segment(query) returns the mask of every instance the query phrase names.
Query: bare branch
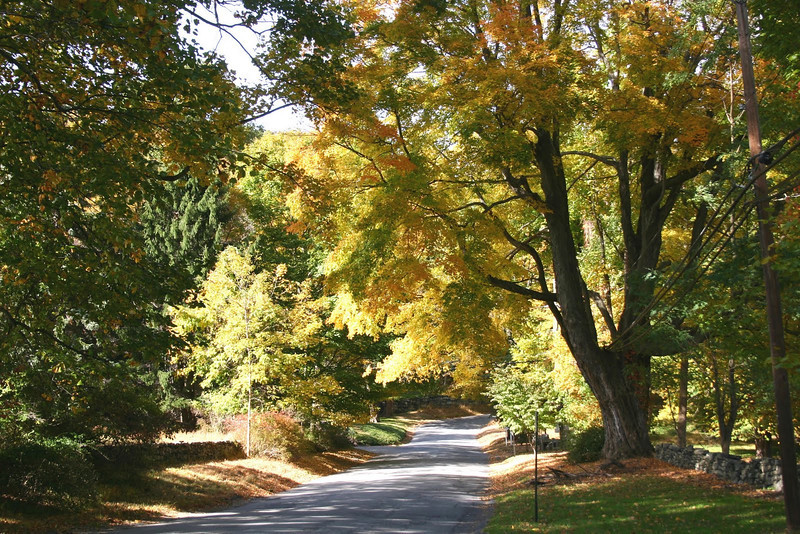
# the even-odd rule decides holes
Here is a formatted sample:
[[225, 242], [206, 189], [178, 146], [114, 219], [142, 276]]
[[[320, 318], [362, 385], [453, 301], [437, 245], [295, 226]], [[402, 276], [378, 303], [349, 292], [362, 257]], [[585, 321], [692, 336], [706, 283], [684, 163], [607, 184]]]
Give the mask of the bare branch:
[[597, 291], [588, 291], [589, 295], [599, 311], [611, 333], [612, 339], [617, 338], [618, 332], [614, 320], [609, 310], [606, 305], [606, 303], [602, 296]]
[[527, 298], [547, 302], [555, 302], [557, 299], [557, 295], [553, 293], [544, 293], [532, 290], [515, 282], [497, 278], [491, 275], [487, 275], [487, 279], [490, 284], [494, 286], [526, 297]]

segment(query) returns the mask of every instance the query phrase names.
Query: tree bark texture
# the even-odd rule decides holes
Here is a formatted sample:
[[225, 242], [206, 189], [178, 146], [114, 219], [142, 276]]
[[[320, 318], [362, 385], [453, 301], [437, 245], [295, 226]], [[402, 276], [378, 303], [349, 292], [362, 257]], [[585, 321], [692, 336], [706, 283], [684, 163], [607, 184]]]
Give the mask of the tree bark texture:
[[680, 359], [679, 378], [678, 409], [678, 414], [676, 427], [678, 446], [684, 449], [687, 445], [687, 418], [688, 396], [689, 360], [688, 356], [682, 355]]
[[600, 348], [590, 304], [591, 300], [580, 271], [575, 243], [570, 226], [566, 182], [562, 166], [555, 163], [559, 158], [557, 142], [549, 132], [540, 131], [535, 148], [535, 155], [542, 178], [542, 186], [548, 211], [545, 215], [549, 231], [549, 241], [557, 290], [558, 303], [563, 319], [562, 333], [582, 374], [598, 401], [602, 413], [606, 438], [603, 453], [608, 458], [614, 459], [652, 454], [646, 419], [646, 413], [637, 397], [639, 373], [631, 372], [630, 365], [622, 353]]
[[735, 368], [735, 363], [731, 358], [727, 362], [727, 371], [724, 382], [720, 372], [716, 356], [711, 355], [712, 375], [712, 383], [714, 390], [715, 405], [718, 424], [721, 449], [723, 454], [729, 454], [733, 430], [738, 417], [739, 401], [736, 385]]

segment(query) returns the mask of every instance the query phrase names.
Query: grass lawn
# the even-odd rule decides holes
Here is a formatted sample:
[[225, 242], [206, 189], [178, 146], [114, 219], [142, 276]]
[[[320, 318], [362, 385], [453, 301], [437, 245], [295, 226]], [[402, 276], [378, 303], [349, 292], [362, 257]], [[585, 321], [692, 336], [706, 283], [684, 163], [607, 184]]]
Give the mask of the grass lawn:
[[664, 533], [704, 532], [749, 533], [785, 532], [782, 503], [773, 499], [756, 499], [723, 491], [710, 492], [706, 489], [657, 476], [641, 475], [580, 484], [558, 485], [539, 487], [539, 524], [534, 522], [534, 489], [517, 490], [496, 499], [494, 514], [486, 534], [511, 532], [565, 532], [586, 533], [609, 532]]
[[395, 445], [405, 442], [413, 429], [417, 423], [411, 420], [403, 418], [383, 418], [380, 422], [354, 425], [349, 430], [348, 435], [357, 445]]
[[[639, 533], [765, 533], [786, 531], [782, 499], [775, 492], [726, 483], [710, 475], [673, 467], [654, 459], [624, 460], [623, 467], [602, 471], [599, 463], [574, 466], [567, 463], [564, 453], [550, 453], [539, 455], [539, 475], [547, 481], [539, 489], [539, 523], [534, 522], [534, 491], [529, 482], [534, 476], [532, 454], [512, 456], [494, 430], [486, 430], [483, 439], [484, 445], [492, 460], [492, 496], [494, 500], [493, 515], [486, 530], [487, 534], [514, 532]], [[560, 469], [573, 474], [573, 478], [554, 477], [548, 467]]]
[[[732, 443], [730, 447], [730, 454], [741, 456], [744, 458], [753, 458], [756, 454], [755, 447], [753, 444], [745, 443]], [[718, 453], [722, 451], [720, 444], [710, 444], [704, 445], [700, 445], [694, 445], [695, 448], [702, 448], [707, 450], [710, 452], [716, 452]]]
[[[708, 435], [697, 431], [690, 430], [687, 435], [687, 443], [697, 448], [702, 448], [712, 452], [721, 452], [721, 446], [718, 440], [714, 439]], [[654, 444], [665, 442], [677, 444], [677, 436], [674, 428], [667, 426], [661, 426], [651, 431], [651, 442]], [[756, 453], [754, 442], [742, 441], [732, 441], [730, 448], [730, 454], [741, 456], [745, 458], [755, 457]], [[777, 449], [772, 452], [777, 453]]]

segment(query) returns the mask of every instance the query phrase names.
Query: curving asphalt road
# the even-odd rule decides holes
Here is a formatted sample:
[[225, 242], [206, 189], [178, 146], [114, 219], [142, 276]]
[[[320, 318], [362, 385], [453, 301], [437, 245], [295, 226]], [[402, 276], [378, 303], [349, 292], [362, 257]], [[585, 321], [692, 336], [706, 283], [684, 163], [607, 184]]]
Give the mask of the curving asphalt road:
[[380, 455], [348, 471], [318, 479], [274, 496], [253, 500], [244, 505], [217, 512], [192, 515], [162, 523], [130, 527], [119, 531], [133, 534], [172, 533], [382, 533], [469, 534], [482, 532], [488, 517], [488, 503], [482, 499], [488, 487], [488, 462], [476, 439], [479, 430], [489, 422], [489, 416], [473, 416], [430, 423], [419, 427], [410, 443], [402, 446], [364, 447]]

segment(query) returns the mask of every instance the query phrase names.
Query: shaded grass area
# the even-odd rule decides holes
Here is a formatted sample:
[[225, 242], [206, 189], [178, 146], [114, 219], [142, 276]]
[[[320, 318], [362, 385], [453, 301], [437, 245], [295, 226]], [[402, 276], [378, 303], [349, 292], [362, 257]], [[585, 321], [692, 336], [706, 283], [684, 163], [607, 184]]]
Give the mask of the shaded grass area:
[[723, 491], [708, 492], [705, 488], [688, 485], [658, 476], [638, 475], [580, 484], [544, 486], [539, 491], [539, 524], [534, 521], [534, 492], [532, 488], [516, 490], [495, 500], [495, 512], [486, 531], [489, 534], [513, 531], [526, 532], [565, 532], [586, 533], [609, 532], [664, 533], [702, 532], [751, 533], [785, 532], [782, 504], [774, 500], [756, 499]]
[[129, 522], [154, 521], [184, 513], [220, 508], [242, 500], [278, 493], [318, 477], [342, 471], [368, 459], [371, 455], [357, 449], [309, 455], [291, 463], [277, 460], [259, 458], [191, 465], [181, 467], [138, 471], [124, 468], [100, 474], [100, 499], [97, 505], [82, 511], [57, 509], [48, 507], [28, 505], [0, 499], [0, 533], [73, 532], [77, 529], [92, 529]]
[[[491, 458], [491, 496], [494, 500], [494, 514], [486, 530], [488, 534], [512, 532], [576, 532], [580, 533], [615, 532], [660, 533], [765, 533], [786, 531], [782, 500], [776, 492], [727, 483], [711, 475], [677, 468], [655, 459], [625, 460], [622, 468], [600, 469], [601, 462], [578, 465], [567, 464], [565, 452], [544, 453], [539, 456], [539, 477], [547, 482], [539, 487], [539, 522], [534, 522], [534, 491], [531, 482], [534, 477], [534, 455], [528, 453], [515, 455], [504, 444], [502, 429], [493, 424], [483, 430], [480, 438], [484, 449]], [[558, 469], [571, 474], [570, 478], [556, 477], [549, 468]]]
[[351, 440], [358, 445], [394, 445], [402, 443], [406, 441], [416, 423], [408, 419], [394, 418], [386, 418], [377, 423], [371, 423], [355, 425], [350, 428], [348, 434]]
[[[744, 458], [752, 458], [756, 456], [755, 446], [747, 443], [735, 443], [730, 445], [730, 454], [740, 456]], [[710, 452], [721, 452], [723, 448], [718, 444], [707, 444], [705, 445], [701, 444], [699, 445], [693, 445], [697, 448], [702, 448], [707, 450]]]

